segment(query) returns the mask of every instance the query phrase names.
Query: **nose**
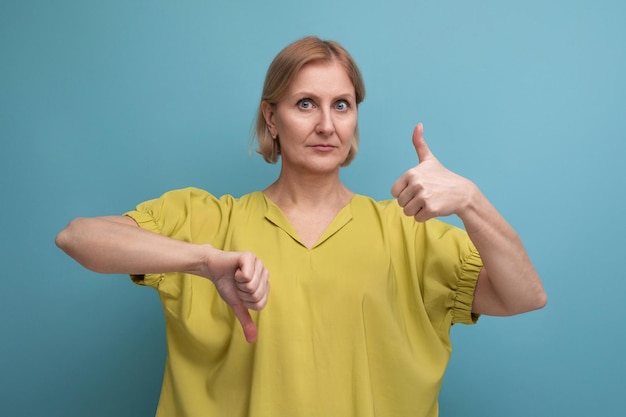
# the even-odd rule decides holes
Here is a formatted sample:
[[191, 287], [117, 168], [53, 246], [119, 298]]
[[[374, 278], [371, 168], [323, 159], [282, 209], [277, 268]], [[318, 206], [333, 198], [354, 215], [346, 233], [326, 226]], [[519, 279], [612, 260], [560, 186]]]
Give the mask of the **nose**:
[[334, 133], [335, 129], [331, 111], [329, 110], [322, 110], [319, 115], [319, 119], [316, 128], [316, 132], [321, 135], [328, 136]]

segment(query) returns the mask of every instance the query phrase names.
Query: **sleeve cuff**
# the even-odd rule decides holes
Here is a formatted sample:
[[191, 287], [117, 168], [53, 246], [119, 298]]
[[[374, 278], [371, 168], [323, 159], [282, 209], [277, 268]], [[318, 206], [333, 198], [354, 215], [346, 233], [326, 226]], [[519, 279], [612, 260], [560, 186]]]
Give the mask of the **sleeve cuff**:
[[474, 294], [479, 274], [483, 266], [482, 260], [476, 248], [472, 247], [471, 251], [464, 260], [461, 269], [461, 274], [459, 278], [453, 310], [453, 324], [459, 323], [462, 324], [475, 324], [480, 316], [472, 313], [472, 309]]
[[[124, 214], [126, 216], [130, 217], [136, 221], [139, 226], [143, 229], [160, 234], [160, 230], [155, 220], [147, 213], [136, 211], [131, 211]], [[130, 275], [131, 280], [135, 284], [143, 286], [148, 286], [157, 289], [165, 274], [160, 273], [158, 274]]]

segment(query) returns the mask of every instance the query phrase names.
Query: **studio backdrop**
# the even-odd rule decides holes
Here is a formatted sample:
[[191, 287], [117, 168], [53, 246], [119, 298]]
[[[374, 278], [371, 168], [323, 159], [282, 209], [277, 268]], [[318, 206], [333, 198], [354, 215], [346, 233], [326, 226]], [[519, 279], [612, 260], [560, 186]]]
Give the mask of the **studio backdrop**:
[[82, 268], [54, 246], [54, 237], [73, 217], [120, 214], [171, 189], [196, 186], [217, 194], [239, 195], [266, 187], [277, 177], [278, 166], [267, 165], [249, 144], [266, 68], [275, 54], [287, 44], [308, 34], [339, 41], [351, 52], [363, 72], [368, 94], [358, 111], [362, 145], [353, 164], [342, 172], [343, 181], [355, 192], [386, 200], [395, 179], [418, 161], [410, 139], [414, 124], [423, 121], [430, 149], [446, 167], [474, 181], [518, 231], [545, 284], [550, 301], [545, 309], [513, 318], [482, 317], [476, 326], [453, 326], [453, 353], [439, 401], [443, 417], [535, 417], [620, 415], [626, 375], [624, 236], [626, 122], [626, 3], [621, 1], [426, 1], [406, 0], [372, 1], [149, 1], [7, 0], [0, 7], [0, 209], [2, 224], [0, 245], [0, 416], [152, 416], [158, 400], [165, 356], [164, 319], [156, 292], [133, 285], [127, 276], [94, 274]]

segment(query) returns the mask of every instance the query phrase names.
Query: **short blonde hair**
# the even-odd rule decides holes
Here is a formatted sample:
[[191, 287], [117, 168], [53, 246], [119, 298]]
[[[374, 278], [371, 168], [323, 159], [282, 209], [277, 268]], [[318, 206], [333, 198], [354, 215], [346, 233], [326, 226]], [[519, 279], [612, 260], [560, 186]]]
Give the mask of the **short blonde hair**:
[[[308, 36], [292, 43], [279, 52], [270, 65], [267, 72], [257, 115], [255, 135], [259, 146], [257, 152], [262, 155], [265, 161], [269, 163], [276, 163], [280, 154], [280, 147], [278, 141], [273, 139], [267, 127], [262, 110], [262, 104], [265, 100], [274, 107], [284, 96], [291, 83], [300, 70], [306, 65], [313, 62], [337, 62], [344, 67], [355, 89], [355, 97], [357, 105], [362, 102], [365, 96], [365, 86], [359, 69], [352, 57], [343, 47], [336, 42], [327, 40], [322, 40], [313, 36]], [[347, 157], [341, 166], [348, 166], [357, 154], [359, 139], [358, 125], [357, 125], [351, 147]]]

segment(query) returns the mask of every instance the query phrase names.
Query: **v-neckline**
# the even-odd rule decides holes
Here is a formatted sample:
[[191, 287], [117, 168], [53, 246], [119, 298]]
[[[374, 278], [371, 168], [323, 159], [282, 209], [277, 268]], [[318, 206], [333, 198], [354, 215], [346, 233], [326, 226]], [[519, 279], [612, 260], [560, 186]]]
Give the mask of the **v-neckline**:
[[266, 203], [266, 209], [265, 218], [286, 233], [300, 245], [308, 250], [313, 250], [324, 242], [336, 233], [352, 220], [352, 214], [351, 205], [356, 195], [352, 196], [346, 205], [341, 208], [314, 244], [310, 247], [306, 245], [300, 237], [290, 221], [277, 204], [272, 201], [264, 192], [261, 192]]

